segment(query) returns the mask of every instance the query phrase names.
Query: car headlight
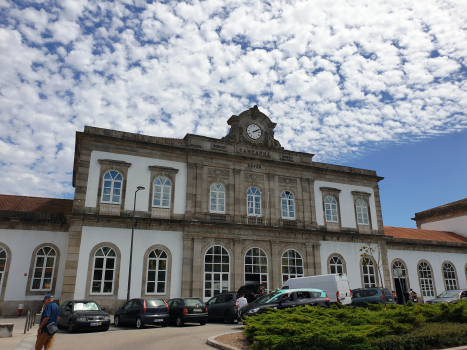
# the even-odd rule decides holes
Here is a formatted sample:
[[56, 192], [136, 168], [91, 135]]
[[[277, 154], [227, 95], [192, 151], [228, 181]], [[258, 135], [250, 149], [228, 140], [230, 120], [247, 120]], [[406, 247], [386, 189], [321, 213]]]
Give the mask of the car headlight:
[[257, 313], [255, 312], [259, 311], [260, 308], [252, 308], [254, 309], [250, 309], [247, 313]]
[[110, 320], [110, 316], [104, 316], [104, 320]]
[[76, 320], [79, 321], [87, 321], [86, 317], [77, 317]]

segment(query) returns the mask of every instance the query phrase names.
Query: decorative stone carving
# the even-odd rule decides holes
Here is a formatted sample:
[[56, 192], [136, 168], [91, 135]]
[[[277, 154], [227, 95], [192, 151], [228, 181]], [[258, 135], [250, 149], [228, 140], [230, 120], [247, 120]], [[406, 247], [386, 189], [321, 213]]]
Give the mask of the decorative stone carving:
[[297, 179], [282, 177], [278, 177], [278, 182], [281, 184], [291, 185], [296, 186], [297, 184]]
[[250, 180], [256, 182], [260, 181], [264, 181], [265, 176], [263, 174], [259, 174], [245, 173], [244, 178], [246, 180]]
[[120, 204], [117, 205], [113, 204], [105, 204], [101, 203], [100, 206], [99, 214], [102, 215], [120, 216], [120, 212], [121, 208]]
[[212, 168], [208, 169], [208, 174], [209, 176], [224, 177], [229, 177], [229, 170], [215, 169]]
[[153, 206], [151, 213], [151, 218], [164, 219], [170, 219], [170, 209], [166, 208], [154, 208]]

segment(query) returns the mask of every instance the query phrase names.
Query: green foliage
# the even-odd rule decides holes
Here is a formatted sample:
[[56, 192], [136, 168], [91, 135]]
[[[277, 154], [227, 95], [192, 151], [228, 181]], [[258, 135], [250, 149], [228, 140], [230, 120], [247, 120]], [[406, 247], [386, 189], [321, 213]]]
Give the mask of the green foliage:
[[413, 304], [409, 306], [395, 305], [389, 305], [386, 310], [383, 305], [372, 305], [368, 308], [345, 307], [334, 305], [328, 309], [307, 306], [282, 310], [268, 309], [268, 312], [245, 320], [246, 326], [244, 332], [252, 344], [251, 349], [256, 350], [268, 349], [273, 350], [340, 350], [401, 349], [427, 349], [435, 347], [439, 348], [467, 343], [467, 301], [460, 301], [454, 304]]

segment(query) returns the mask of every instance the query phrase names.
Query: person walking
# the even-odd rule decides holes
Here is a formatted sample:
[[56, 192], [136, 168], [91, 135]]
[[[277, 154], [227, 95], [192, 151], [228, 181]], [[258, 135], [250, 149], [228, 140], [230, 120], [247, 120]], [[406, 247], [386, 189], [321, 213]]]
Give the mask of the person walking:
[[47, 332], [47, 325], [54, 323], [57, 325], [59, 318], [59, 309], [58, 305], [54, 301], [54, 297], [52, 294], [48, 294], [43, 298], [44, 306], [41, 317], [35, 346], [35, 350], [43, 350], [41, 349], [49, 350], [51, 349], [54, 339], [55, 334], [49, 335]]
[[396, 291], [393, 290], [392, 292], [392, 296], [395, 302], [396, 304], [398, 299]]
[[238, 320], [240, 320], [240, 310], [244, 307], [248, 305], [248, 302], [243, 293], [237, 300], [236, 303], [238, 314]]
[[410, 292], [410, 298], [412, 302], [416, 302], [418, 301], [416, 292], [411, 289]]
[[405, 289], [403, 293], [405, 301], [404, 304], [408, 302], [409, 300], [410, 302], [410, 295], [408, 291], [406, 290]]

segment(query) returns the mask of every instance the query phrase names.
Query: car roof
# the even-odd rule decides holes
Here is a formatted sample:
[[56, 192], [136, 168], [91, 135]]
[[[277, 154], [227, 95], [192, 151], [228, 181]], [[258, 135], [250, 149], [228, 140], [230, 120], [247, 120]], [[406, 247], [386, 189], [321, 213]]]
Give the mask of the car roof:
[[299, 292], [308, 291], [319, 292], [323, 292], [323, 290], [310, 288], [301, 288], [297, 289], [282, 289], [277, 292], [281, 292], [282, 294], [287, 293], [296, 292], [301, 291]]
[[447, 290], [442, 293], [447, 292], [460, 292], [467, 291], [467, 289], [450, 289], [452, 290]]

